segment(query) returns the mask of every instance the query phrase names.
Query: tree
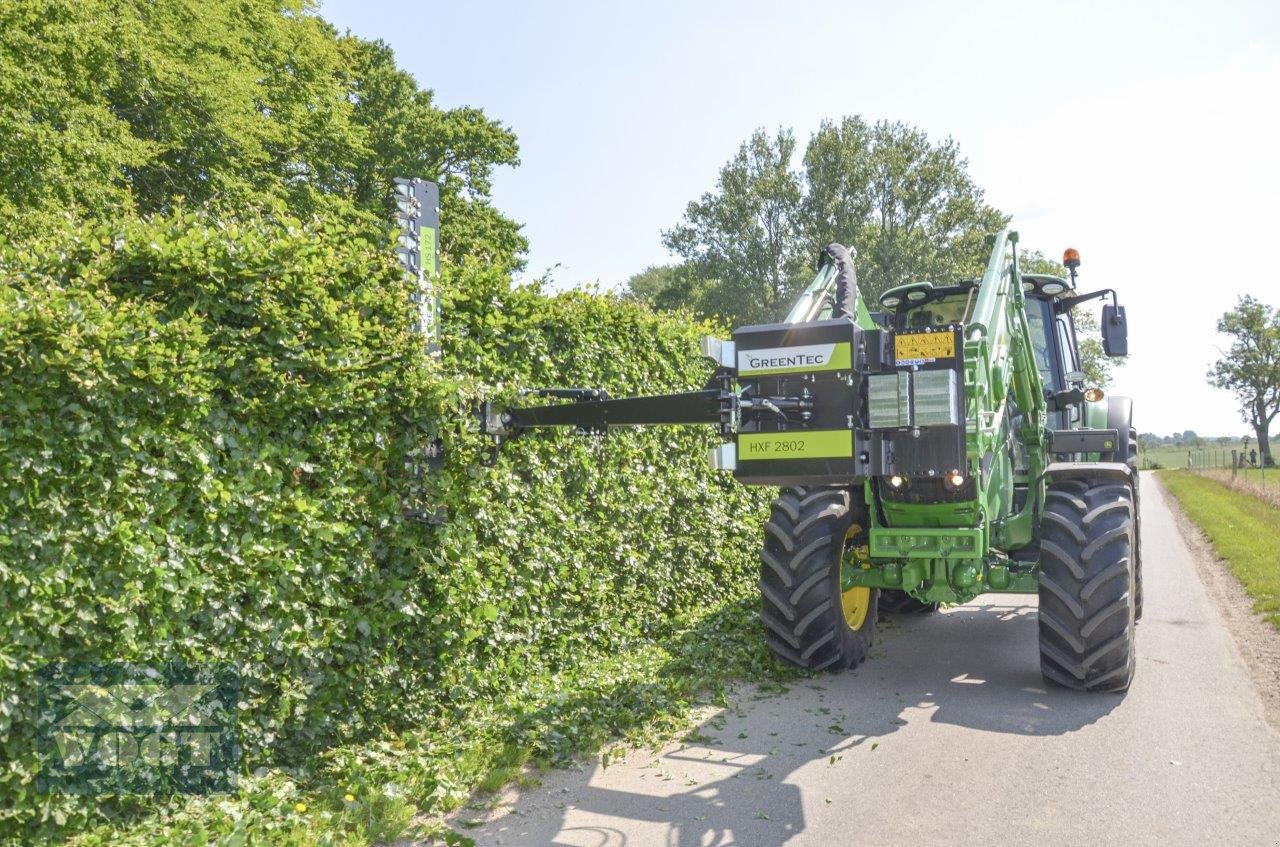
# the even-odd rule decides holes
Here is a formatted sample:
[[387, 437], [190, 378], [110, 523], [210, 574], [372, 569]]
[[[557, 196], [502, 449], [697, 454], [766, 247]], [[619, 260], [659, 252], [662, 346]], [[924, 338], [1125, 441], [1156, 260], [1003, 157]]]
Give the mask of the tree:
[[646, 302], [655, 308], [667, 310], [690, 309], [699, 318], [712, 317], [704, 308], [708, 290], [712, 284], [695, 273], [693, 265], [686, 263], [651, 266], [629, 278], [625, 284], [623, 294], [625, 298]]
[[857, 247], [859, 283], [865, 297], [872, 300], [890, 287], [918, 280], [945, 282], [981, 275], [988, 257], [986, 237], [1004, 227], [1010, 218], [983, 202], [983, 193], [973, 182], [955, 141], [949, 138], [933, 143], [924, 131], [901, 122], [880, 121], [871, 126], [859, 116], [850, 116], [837, 124], [825, 120], [808, 143], [804, 158], [807, 192], [802, 217], [810, 255], [815, 255], [825, 244], [836, 241]]
[[1239, 403], [1243, 420], [1253, 428], [1261, 460], [1268, 466], [1273, 464], [1269, 441], [1269, 428], [1280, 409], [1280, 311], [1247, 295], [1239, 299], [1235, 308], [1223, 314], [1217, 323], [1218, 332], [1233, 337], [1231, 346], [1207, 373], [1209, 384], [1234, 392]]
[[795, 151], [795, 138], [789, 130], [781, 130], [772, 138], [762, 129], [755, 132], [721, 170], [716, 189], [688, 205], [683, 223], [663, 233], [664, 246], [682, 257], [701, 280], [716, 281], [697, 288], [697, 301], [684, 303], [694, 309], [718, 314], [736, 324], [774, 321], [800, 288], [807, 266], [798, 216], [803, 193], [799, 176], [789, 167]]
[[386, 44], [347, 37], [341, 39], [352, 71], [351, 94], [354, 121], [360, 129], [363, 142], [349, 166], [355, 201], [363, 208], [378, 208], [386, 203], [392, 177], [403, 175], [426, 175], [437, 180], [441, 191], [442, 223], [442, 249], [454, 261], [469, 256], [510, 271], [524, 266], [521, 256], [528, 248], [518, 224], [502, 215], [490, 202], [493, 170], [500, 165], [519, 165], [517, 138], [507, 126], [487, 118], [482, 110], [467, 106], [442, 111], [433, 104], [433, 92], [419, 88], [413, 77], [396, 66], [393, 53]]
[[309, 0], [245, 0], [235, 3], [208, 3], [197, 0], [8, 0], [0, 5], [0, 221], [0, 239], [25, 240], [67, 217], [110, 221], [122, 215], [164, 213], [179, 203], [231, 210], [285, 206], [300, 216], [337, 204], [385, 216], [389, 210], [389, 180], [392, 175], [419, 175], [440, 180], [444, 210], [442, 240], [448, 257], [475, 255], [504, 267], [518, 267], [525, 244], [518, 227], [490, 204], [490, 176], [495, 167], [518, 163], [516, 139], [510, 130], [473, 108], [439, 110], [383, 44], [340, 35], [314, 13]]
[[860, 288], [870, 300], [890, 286], [921, 279], [943, 282], [980, 275], [986, 259], [985, 237], [1007, 224], [1007, 217], [984, 203], [953, 140], [934, 143], [923, 132], [905, 124], [882, 122], [870, 126], [859, 117], [847, 117], [838, 125], [826, 121], [811, 138], [802, 157], [803, 170], [797, 173], [790, 167], [796, 146], [793, 134], [783, 129], [772, 137], [758, 129], [723, 168], [716, 188], [688, 206], [684, 221], [664, 234], [664, 243], [704, 282], [689, 287], [691, 299], [680, 302], [698, 313], [716, 315], [733, 324], [779, 320], [820, 263], [822, 248], [833, 240], [857, 248]]

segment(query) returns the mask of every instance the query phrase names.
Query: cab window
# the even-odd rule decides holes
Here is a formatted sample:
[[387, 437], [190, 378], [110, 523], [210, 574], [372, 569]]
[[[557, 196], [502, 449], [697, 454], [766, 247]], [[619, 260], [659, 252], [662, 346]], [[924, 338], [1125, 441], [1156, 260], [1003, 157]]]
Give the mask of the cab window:
[[1079, 370], [1079, 365], [1074, 338], [1073, 328], [1065, 316], [1058, 316], [1055, 321], [1057, 329], [1059, 354], [1063, 373]]
[[1037, 298], [1030, 297], [1026, 299], [1026, 311], [1032, 346], [1041, 381], [1044, 388], [1054, 391], [1063, 389], [1062, 369], [1054, 341], [1048, 327], [1054, 319], [1050, 313], [1050, 303]]

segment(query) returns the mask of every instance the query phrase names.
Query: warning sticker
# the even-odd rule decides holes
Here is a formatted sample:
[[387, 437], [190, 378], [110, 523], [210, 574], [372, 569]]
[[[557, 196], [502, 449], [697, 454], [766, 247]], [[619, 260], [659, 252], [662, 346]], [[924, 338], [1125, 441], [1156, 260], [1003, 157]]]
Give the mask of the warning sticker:
[[955, 337], [953, 332], [936, 332], [934, 333], [919, 333], [899, 334], [894, 337], [895, 355], [895, 365], [917, 364], [955, 357]]

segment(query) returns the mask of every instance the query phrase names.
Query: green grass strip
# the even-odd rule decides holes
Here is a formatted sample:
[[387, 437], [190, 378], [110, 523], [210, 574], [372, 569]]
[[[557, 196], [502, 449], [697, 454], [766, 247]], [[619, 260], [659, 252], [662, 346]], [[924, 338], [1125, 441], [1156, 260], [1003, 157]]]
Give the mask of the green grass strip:
[[1216, 554], [1225, 561], [1255, 602], [1254, 610], [1263, 615], [1275, 628], [1280, 629], [1280, 548], [1280, 510], [1248, 494], [1232, 490], [1218, 481], [1180, 470], [1159, 472], [1159, 478], [1192, 520], [1208, 537]]

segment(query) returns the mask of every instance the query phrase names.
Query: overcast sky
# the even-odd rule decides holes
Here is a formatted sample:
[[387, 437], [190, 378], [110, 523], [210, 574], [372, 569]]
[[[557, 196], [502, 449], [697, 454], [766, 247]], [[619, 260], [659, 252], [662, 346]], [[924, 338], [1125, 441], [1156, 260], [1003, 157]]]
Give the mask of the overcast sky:
[[679, 220], [687, 203], [713, 186], [719, 168], [755, 127], [792, 127], [802, 145], [821, 120], [849, 114], [908, 121], [939, 137], [955, 137], [991, 203], [1011, 215], [1024, 245], [1052, 256], [1073, 245], [1083, 254], [1081, 288], [1115, 287], [1129, 311], [1132, 353], [1110, 390], [1135, 396], [1137, 426], [1146, 432], [1244, 433], [1233, 397], [1205, 385], [1204, 373], [1224, 343], [1214, 332], [1214, 320], [1245, 291], [1280, 304], [1280, 30], [1280, 2], [1022, 3], [801, 2], [413, 3], [400, 0], [327, 0], [320, 12], [340, 28], [390, 43], [401, 63], [446, 106], [473, 104], [512, 127], [520, 140], [522, 165], [496, 175], [497, 206], [526, 226], [531, 277], [553, 267], [557, 283], [615, 286], [646, 265], [670, 261], [659, 234]]

